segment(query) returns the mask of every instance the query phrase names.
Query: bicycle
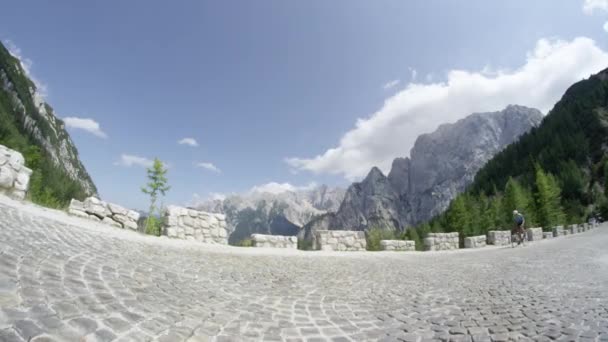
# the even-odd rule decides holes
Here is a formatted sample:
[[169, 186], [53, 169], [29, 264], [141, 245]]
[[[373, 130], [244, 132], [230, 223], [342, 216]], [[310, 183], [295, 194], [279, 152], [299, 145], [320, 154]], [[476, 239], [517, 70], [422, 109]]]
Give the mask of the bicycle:
[[512, 248], [514, 248], [514, 242], [517, 242], [517, 245], [523, 244], [523, 246], [525, 246], [526, 236], [526, 229], [521, 226], [518, 226], [511, 231], [511, 238]]

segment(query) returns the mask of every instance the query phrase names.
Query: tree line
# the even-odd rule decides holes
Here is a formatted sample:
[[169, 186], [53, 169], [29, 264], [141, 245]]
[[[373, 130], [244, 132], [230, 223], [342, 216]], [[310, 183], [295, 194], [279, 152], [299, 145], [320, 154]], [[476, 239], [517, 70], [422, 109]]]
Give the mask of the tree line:
[[515, 208], [524, 214], [527, 227], [542, 227], [547, 230], [556, 225], [584, 222], [591, 217], [601, 216], [608, 219], [608, 87], [608, 70], [572, 85], [538, 126], [520, 137], [518, 141], [508, 146], [488, 162], [477, 174], [472, 184], [452, 201], [445, 212], [424, 223], [406, 230], [403, 238], [416, 240], [418, 246], [422, 247], [421, 240], [430, 232], [459, 232], [462, 239], [468, 236], [483, 235], [489, 230], [503, 230], [513, 227], [512, 212]]

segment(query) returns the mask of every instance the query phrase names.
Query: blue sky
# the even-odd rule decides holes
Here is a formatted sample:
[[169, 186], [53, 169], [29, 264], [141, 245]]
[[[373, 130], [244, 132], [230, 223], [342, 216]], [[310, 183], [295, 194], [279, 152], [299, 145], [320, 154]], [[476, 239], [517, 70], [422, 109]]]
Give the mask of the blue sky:
[[[136, 208], [146, 208], [146, 197], [138, 190], [145, 181], [144, 163], [156, 156], [170, 165], [169, 177], [172, 188], [164, 202], [186, 204], [197, 194], [203, 198], [213, 193], [240, 193], [271, 182], [288, 183], [295, 188], [313, 183], [347, 186], [376, 164], [386, 172], [393, 157], [406, 156], [418, 134], [432, 131], [438, 124], [459, 119], [474, 111], [499, 110], [510, 102], [534, 106], [546, 112], [570, 83], [608, 66], [608, 31], [603, 27], [608, 20], [608, 0], [462, 1], [107, 1], [102, 2], [21, 0], [4, 3], [0, 18], [0, 38], [31, 63], [29, 70], [45, 90], [45, 97], [60, 118], [72, 118], [69, 129], [85, 165], [99, 189], [102, 198]], [[184, 138], [194, 138], [198, 146], [177, 143]]]

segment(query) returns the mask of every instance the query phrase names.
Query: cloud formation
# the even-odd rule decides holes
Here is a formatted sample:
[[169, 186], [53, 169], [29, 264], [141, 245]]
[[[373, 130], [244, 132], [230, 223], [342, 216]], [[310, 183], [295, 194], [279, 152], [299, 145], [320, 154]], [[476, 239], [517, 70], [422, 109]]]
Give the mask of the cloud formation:
[[114, 164], [128, 167], [135, 166], [145, 167], [149, 167], [153, 165], [153, 160], [144, 157], [133, 155], [126, 154], [122, 154], [119, 161]]
[[396, 79], [391, 81], [383, 85], [383, 89], [387, 90], [392, 88], [396, 86], [400, 83], [400, 80]]
[[102, 131], [99, 123], [92, 119], [88, 118], [68, 117], [62, 118], [67, 128], [78, 129], [83, 130], [101, 138], [107, 138], [106, 133]]
[[586, 14], [590, 15], [597, 11], [601, 11], [608, 12], [608, 0], [585, 0], [583, 4], [583, 12]]
[[305, 190], [311, 190], [317, 186], [317, 184], [313, 182], [307, 185], [303, 186], [295, 186], [289, 183], [284, 183], [271, 182], [264, 184], [255, 186], [249, 191], [252, 193], [265, 193], [278, 194], [286, 192], [293, 192]]
[[200, 162], [195, 164], [196, 167], [201, 168], [217, 173], [221, 173], [221, 170], [212, 163], [208, 162]]
[[413, 68], [410, 67], [409, 69], [411, 74], [410, 81], [410, 82], [414, 82], [416, 80], [417, 76], [417, 70]]
[[195, 147], [199, 146], [197, 141], [193, 138], [186, 137], [178, 141], [178, 144], [182, 145], [186, 145], [190, 146]]
[[385, 100], [383, 106], [367, 118], [357, 120], [354, 128], [343, 135], [337, 146], [328, 149], [323, 153], [311, 158], [286, 158], [287, 165], [298, 170], [306, 170], [318, 174], [340, 174], [350, 180], [359, 179], [369, 172], [371, 167], [377, 166], [387, 173], [394, 158], [408, 155], [418, 135], [434, 131], [439, 124], [458, 120], [472, 113], [501, 110], [511, 103], [537, 108], [546, 114], [569, 86], [608, 66], [608, 53], [599, 48], [593, 40], [581, 36], [571, 41], [542, 39], [537, 42], [535, 48], [527, 54], [525, 64], [514, 70], [492, 70], [485, 68], [480, 71], [453, 70], [448, 72], [446, 81], [426, 84], [411, 83], [403, 90]]

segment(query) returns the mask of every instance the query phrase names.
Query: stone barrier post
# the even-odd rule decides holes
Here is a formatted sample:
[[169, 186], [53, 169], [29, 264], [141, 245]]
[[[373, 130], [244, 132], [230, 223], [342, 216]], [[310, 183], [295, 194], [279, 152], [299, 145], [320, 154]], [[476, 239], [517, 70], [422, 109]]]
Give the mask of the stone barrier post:
[[317, 230], [315, 232], [314, 249], [328, 251], [362, 251], [366, 250], [367, 243], [364, 231], [351, 231], [329, 230]]
[[488, 234], [488, 244], [499, 246], [510, 245], [511, 243], [511, 232], [509, 231], [489, 231]]
[[415, 251], [415, 241], [407, 240], [381, 240], [380, 243], [381, 246], [381, 250], [388, 251]]
[[263, 235], [265, 234], [252, 234], [251, 237], [254, 247], [279, 248], [297, 249], [297, 237], [293, 236]]
[[24, 200], [29, 187], [30, 177], [33, 171], [25, 166], [25, 161], [22, 154], [18, 151], [12, 150], [0, 144], [0, 193], [4, 193], [15, 199]]
[[464, 248], [478, 248], [485, 247], [487, 242], [487, 239], [485, 235], [480, 236], [466, 237], [464, 239]]

